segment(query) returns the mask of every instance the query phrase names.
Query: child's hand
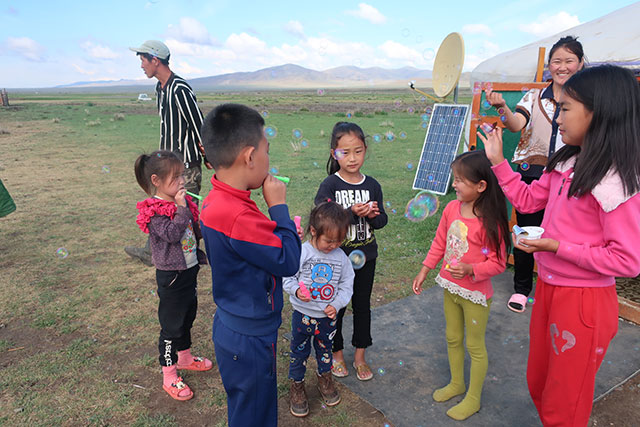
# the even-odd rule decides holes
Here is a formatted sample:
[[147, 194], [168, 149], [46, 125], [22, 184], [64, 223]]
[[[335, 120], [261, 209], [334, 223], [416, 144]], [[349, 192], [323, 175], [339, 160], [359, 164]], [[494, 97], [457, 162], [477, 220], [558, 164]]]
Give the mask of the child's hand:
[[455, 266], [448, 265], [445, 268], [446, 271], [450, 272], [451, 276], [456, 279], [461, 279], [468, 275], [473, 275], [473, 266], [470, 264], [458, 262]]
[[380, 215], [380, 212], [377, 201], [370, 201], [367, 203], [370, 207], [370, 211], [367, 215], [367, 218], [372, 219]]
[[487, 101], [493, 106], [499, 108], [503, 108], [506, 106], [506, 102], [505, 102], [501, 93], [495, 92], [494, 92], [490, 89], [485, 89], [485, 96]]
[[296, 291], [296, 297], [300, 300], [304, 302], [310, 302], [312, 297], [303, 295], [299, 287]]
[[553, 239], [548, 238], [536, 239], [530, 239], [520, 238], [520, 244], [516, 244], [516, 236], [512, 232], [512, 238], [514, 247], [527, 253], [542, 252], [540, 251], [551, 252], [556, 253], [559, 246], [559, 242]]
[[502, 132], [502, 128], [495, 128], [485, 136], [478, 131], [477, 134], [482, 141], [485, 147], [485, 153], [487, 157], [494, 166], [504, 161], [503, 149]]
[[186, 189], [184, 188], [180, 188], [174, 197], [175, 201], [178, 206], [184, 207], [188, 206], [185, 198], [186, 196]]
[[425, 280], [427, 275], [430, 270], [428, 267], [424, 266], [423, 265], [420, 271], [414, 279], [412, 285], [413, 292], [417, 295], [420, 295], [422, 291], [422, 285]]
[[327, 305], [324, 310], [324, 313], [331, 319], [335, 319], [337, 314], [337, 310], [331, 305]]
[[270, 174], [268, 174], [263, 183], [262, 190], [263, 188], [263, 196], [269, 208], [273, 206], [286, 203], [286, 185], [282, 182], [274, 177]]
[[372, 207], [369, 203], [358, 203], [351, 206], [351, 209], [354, 214], [360, 217], [364, 217], [368, 215], [371, 211]]

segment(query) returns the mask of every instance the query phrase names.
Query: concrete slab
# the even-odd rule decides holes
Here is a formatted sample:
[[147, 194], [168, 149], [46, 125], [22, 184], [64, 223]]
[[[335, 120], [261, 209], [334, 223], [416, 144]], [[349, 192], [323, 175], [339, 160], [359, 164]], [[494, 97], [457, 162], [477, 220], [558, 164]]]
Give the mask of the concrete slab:
[[[382, 412], [397, 426], [457, 426], [462, 425], [446, 416], [446, 410], [460, 401], [462, 396], [443, 403], [433, 402], [431, 395], [434, 390], [446, 384], [449, 380], [442, 302], [442, 288], [436, 287], [424, 291], [421, 296], [411, 296], [374, 309], [372, 315], [372, 332], [374, 344], [367, 350], [367, 357], [374, 372], [374, 379], [367, 382], [358, 381], [351, 366], [349, 377], [338, 380]], [[494, 297], [486, 337], [487, 348], [489, 355], [489, 366], [483, 392], [482, 409], [467, 421], [468, 426], [541, 426], [536, 410], [529, 396], [525, 378], [528, 349], [528, 332], [530, 306], [524, 314], [516, 314], [506, 308], [506, 303], [512, 292], [512, 275], [507, 272], [493, 279]], [[595, 398], [600, 397], [640, 369], [640, 327], [620, 320], [618, 335], [612, 342], [596, 380]], [[352, 331], [352, 317], [345, 317], [344, 330], [345, 342], [350, 344]], [[345, 356], [348, 364], [352, 363], [354, 350], [349, 344], [345, 350]], [[468, 381], [469, 358], [467, 354], [465, 377]]]

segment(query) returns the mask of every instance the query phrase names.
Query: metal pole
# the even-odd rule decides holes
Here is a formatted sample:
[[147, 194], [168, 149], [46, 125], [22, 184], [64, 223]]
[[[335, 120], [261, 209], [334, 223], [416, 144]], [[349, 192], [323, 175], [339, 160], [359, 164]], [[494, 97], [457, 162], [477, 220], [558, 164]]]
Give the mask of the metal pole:
[[458, 94], [459, 86], [457, 83], [456, 86], [454, 90], [454, 103], [457, 104], [458, 102]]

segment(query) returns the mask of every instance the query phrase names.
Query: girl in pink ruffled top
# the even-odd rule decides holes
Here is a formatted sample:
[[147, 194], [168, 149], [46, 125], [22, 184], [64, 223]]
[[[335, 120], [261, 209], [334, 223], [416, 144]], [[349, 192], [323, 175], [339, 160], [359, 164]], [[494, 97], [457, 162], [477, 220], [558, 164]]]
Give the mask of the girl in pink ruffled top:
[[[435, 237], [421, 269], [413, 281], [413, 293], [420, 294], [428, 272], [442, 260], [442, 266], [435, 280], [444, 290], [444, 313], [446, 324], [446, 336], [451, 379], [448, 385], [436, 390], [432, 396], [435, 401], [444, 402], [466, 392], [464, 399], [447, 411], [447, 415], [456, 420], [464, 420], [479, 411], [481, 403], [481, 393], [488, 366], [488, 359], [485, 343], [485, 336], [493, 292], [490, 278], [505, 271], [506, 265], [506, 254], [510, 246], [510, 241], [505, 198], [491, 169], [491, 165], [482, 151], [473, 151], [460, 154], [451, 165], [454, 177], [453, 186], [457, 196], [444, 209]], [[469, 388], [465, 387], [464, 372], [465, 349], [463, 345], [466, 331], [466, 346], [471, 358]]]
[[161, 327], [158, 346], [159, 350], [159, 360], [163, 373], [163, 389], [174, 399], [182, 401], [191, 399], [194, 395], [191, 390], [177, 374], [177, 369], [200, 371], [206, 371], [212, 368], [212, 362], [206, 358], [194, 357], [191, 353], [191, 328], [195, 319], [197, 310], [197, 276], [200, 264], [206, 264], [206, 255], [197, 247], [201, 237], [198, 221], [199, 212], [197, 207], [186, 194], [183, 162], [172, 152], [160, 150], [148, 155], [144, 154], [138, 157], [135, 164], [135, 173], [137, 181], [143, 190], [152, 197], [137, 203], [139, 213], [136, 221], [142, 230], [150, 235], [150, 244], [153, 263], [156, 267], [157, 292], [159, 299], [158, 315]]

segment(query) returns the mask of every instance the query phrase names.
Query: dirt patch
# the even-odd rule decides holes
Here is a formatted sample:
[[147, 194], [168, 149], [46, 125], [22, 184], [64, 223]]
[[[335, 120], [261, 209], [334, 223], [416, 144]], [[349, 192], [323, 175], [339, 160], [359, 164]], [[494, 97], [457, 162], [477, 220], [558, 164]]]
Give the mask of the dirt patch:
[[603, 426], [617, 426], [626, 427], [637, 426], [640, 418], [640, 374], [636, 374], [634, 377], [616, 388], [607, 395], [597, 402], [594, 405], [589, 424], [590, 427]]

